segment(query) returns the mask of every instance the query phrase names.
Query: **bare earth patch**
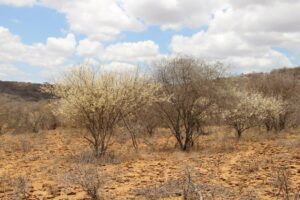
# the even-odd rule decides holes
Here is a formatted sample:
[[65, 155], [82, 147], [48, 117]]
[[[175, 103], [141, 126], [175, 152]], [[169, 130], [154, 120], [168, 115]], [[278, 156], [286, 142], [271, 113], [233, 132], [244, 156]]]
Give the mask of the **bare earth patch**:
[[83, 169], [96, 169], [92, 172], [88, 170], [88, 174], [95, 173], [95, 177], [88, 177], [98, 185], [96, 191], [103, 199], [182, 199], [186, 186], [186, 168], [190, 169], [190, 175], [193, 182], [191, 189], [202, 195], [204, 199], [269, 199], [284, 198], [285, 190], [282, 183], [286, 180], [288, 191], [291, 196], [300, 191], [300, 157], [299, 134], [287, 134], [283, 136], [277, 136], [271, 140], [266, 138], [245, 139], [238, 142], [230, 137], [222, 137], [218, 140], [212, 135], [201, 138], [196, 150], [186, 153], [174, 149], [174, 141], [165, 136], [155, 136], [146, 141], [140, 139], [140, 146], [138, 154], [132, 148], [129, 141], [119, 140], [114, 143], [109, 154], [103, 159], [95, 160], [85, 142], [76, 131], [56, 130], [40, 135], [28, 135], [24, 136], [2, 135], [0, 145], [0, 199], [91, 199], [87, 194], [87, 188], [91, 185], [84, 185], [85, 177]]

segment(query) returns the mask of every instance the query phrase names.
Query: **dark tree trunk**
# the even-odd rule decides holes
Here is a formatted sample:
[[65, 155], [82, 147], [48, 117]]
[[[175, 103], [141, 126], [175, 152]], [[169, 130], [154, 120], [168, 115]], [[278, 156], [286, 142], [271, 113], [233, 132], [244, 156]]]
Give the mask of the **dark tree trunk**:
[[241, 130], [237, 130], [237, 136], [238, 140], [240, 140], [242, 135], [242, 131]]
[[188, 130], [187, 128], [186, 132], [184, 145], [182, 150], [185, 151], [189, 151], [192, 147], [193, 146], [192, 133], [189, 128]]
[[272, 130], [272, 124], [269, 122], [265, 122], [266, 131], [269, 132]]

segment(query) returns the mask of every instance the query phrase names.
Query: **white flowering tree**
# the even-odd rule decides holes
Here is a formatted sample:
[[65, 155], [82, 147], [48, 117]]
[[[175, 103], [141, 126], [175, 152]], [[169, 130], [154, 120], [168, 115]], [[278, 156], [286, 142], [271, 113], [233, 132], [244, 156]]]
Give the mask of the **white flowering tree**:
[[44, 89], [48, 92], [52, 92], [57, 99], [55, 103], [58, 112], [73, 122], [81, 125], [86, 129], [89, 134], [84, 137], [91, 145], [94, 149], [96, 156], [103, 156], [111, 143], [111, 139], [114, 133], [115, 129], [121, 122], [125, 122], [127, 117], [136, 112], [141, 108], [149, 104], [155, 100], [155, 94], [160, 88], [156, 85], [148, 82], [137, 75], [119, 74], [106, 72], [106, 73], [97, 72], [86, 66], [81, 66], [66, 74], [61, 81], [53, 86], [49, 86]]
[[273, 120], [279, 116], [283, 109], [283, 102], [272, 97], [265, 97], [258, 93], [243, 92], [234, 90], [232, 93], [233, 97], [232, 104], [230, 108], [226, 110], [223, 114], [225, 120], [228, 125], [235, 129], [238, 138], [240, 138], [243, 132], [248, 129], [252, 127], [257, 126], [269, 120]]

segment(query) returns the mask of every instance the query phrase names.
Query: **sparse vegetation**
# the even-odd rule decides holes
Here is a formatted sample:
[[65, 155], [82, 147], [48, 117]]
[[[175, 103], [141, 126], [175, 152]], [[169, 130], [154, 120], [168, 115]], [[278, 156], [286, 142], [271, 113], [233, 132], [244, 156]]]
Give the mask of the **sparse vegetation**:
[[0, 82], [0, 127], [0, 199], [123, 199], [238, 199], [276, 199], [295, 200], [299, 199], [300, 184], [299, 145], [300, 138], [299, 131], [300, 88], [299, 75], [291, 70], [280, 70], [269, 73], [243, 75], [234, 77], [224, 73], [224, 65], [217, 63], [212, 63], [185, 56], [178, 56], [155, 62], [151, 74], [120, 74], [94, 70], [85, 65], [68, 72], [57, 83], [43, 85], [41, 90], [34, 86], [12, 83], [4, 83]]
[[104, 176], [100, 176], [100, 172], [94, 167], [89, 167], [77, 166], [72, 172], [66, 175], [65, 180], [68, 186], [69, 185], [74, 185], [72, 184], [78, 185], [83, 189], [92, 200], [98, 200], [103, 199], [100, 192], [101, 187], [105, 181]]
[[18, 176], [12, 183], [12, 184], [14, 188], [14, 198], [16, 199], [20, 199], [25, 200], [30, 199], [30, 195], [29, 191], [31, 188], [31, 181], [27, 178], [29, 177], [22, 176]]

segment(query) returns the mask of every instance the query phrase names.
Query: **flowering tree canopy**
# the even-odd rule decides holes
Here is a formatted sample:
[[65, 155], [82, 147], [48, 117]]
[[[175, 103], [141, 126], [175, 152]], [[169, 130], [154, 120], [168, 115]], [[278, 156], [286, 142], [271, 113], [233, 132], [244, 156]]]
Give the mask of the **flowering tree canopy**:
[[241, 91], [233, 90], [232, 94], [233, 98], [232, 104], [230, 108], [224, 111], [223, 116], [228, 125], [232, 126], [236, 131], [239, 138], [241, 137], [242, 132], [254, 126], [256, 126], [265, 121], [279, 116], [283, 109], [283, 102], [273, 97], [264, 97], [262, 94], [258, 93], [243, 92]]
[[120, 74], [109, 72], [94, 71], [90, 68], [86, 66], [82, 66], [75, 69], [65, 75], [62, 80], [53, 86], [49, 86], [45, 88], [46, 91], [51, 92], [57, 97], [57, 101], [55, 103], [57, 107], [57, 112], [72, 121], [82, 125], [87, 129], [90, 134], [90, 137], [85, 137], [94, 148], [97, 155], [103, 155], [106, 151], [108, 147], [115, 128], [118, 126], [121, 121], [143, 107], [155, 101], [155, 95], [159, 89], [159, 85], [151, 83], [138, 75]]

